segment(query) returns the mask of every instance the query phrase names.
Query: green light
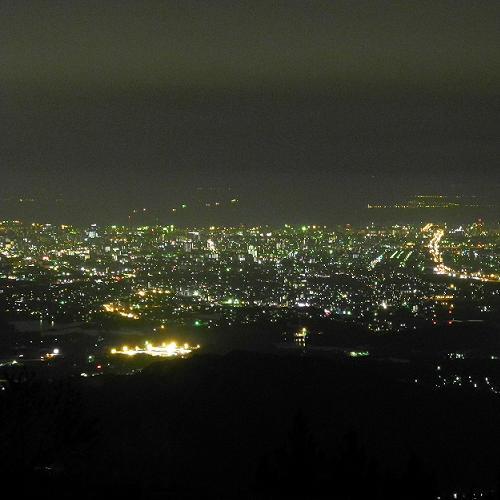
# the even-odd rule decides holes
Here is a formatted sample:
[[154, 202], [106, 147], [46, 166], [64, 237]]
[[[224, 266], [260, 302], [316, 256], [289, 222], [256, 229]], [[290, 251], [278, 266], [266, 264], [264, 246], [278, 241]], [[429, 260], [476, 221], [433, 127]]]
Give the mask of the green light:
[[364, 357], [369, 356], [369, 352], [367, 351], [351, 351], [349, 354], [350, 357]]
[[302, 231], [306, 231], [308, 229], [307, 226], [302, 226], [301, 230], [302, 228]]

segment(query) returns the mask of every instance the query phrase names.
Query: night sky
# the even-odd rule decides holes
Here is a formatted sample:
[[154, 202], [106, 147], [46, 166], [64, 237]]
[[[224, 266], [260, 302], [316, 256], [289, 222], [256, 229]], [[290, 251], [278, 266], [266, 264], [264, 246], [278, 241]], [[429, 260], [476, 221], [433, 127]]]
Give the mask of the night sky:
[[[270, 223], [330, 222], [347, 219], [371, 201], [400, 199], [413, 194], [476, 194], [492, 200], [499, 196], [500, 62], [500, 1], [383, 2], [379, 1], [259, 1], [93, 2], [4, 0], [0, 4], [0, 199], [0, 219], [24, 209], [8, 201], [22, 196], [43, 200], [43, 217], [64, 222], [124, 222], [134, 208], [145, 207], [163, 222], [198, 223], [231, 221]], [[237, 198], [238, 205], [207, 213], [204, 202], [222, 202]], [[185, 219], [170, 209], [186, 202]]]

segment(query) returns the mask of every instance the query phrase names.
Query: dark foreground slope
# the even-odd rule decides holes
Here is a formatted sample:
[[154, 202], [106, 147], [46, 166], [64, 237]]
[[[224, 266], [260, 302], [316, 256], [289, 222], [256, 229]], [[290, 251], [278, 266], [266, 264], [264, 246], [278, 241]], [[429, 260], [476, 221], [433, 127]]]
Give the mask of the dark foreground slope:
[[236, 352], [223, 356], [198, 356], [191, 359], [156, 363], [138, 375], [57, 382], [15, 379], [1, 397], [2, 485], [13, 484], [20, 494], [50, 491], [54, 498], [101, 498], [114, 492], [125, 498], [399, 498], [436, 498], [438, 492], [466, 491], [479, 485], [486, 490], [495, 486], [500, 465], [499, 447], [500, 441], [500, 398], [481, 393], [438, 391], [413, 383], [411, 369], [400, 364], [354, 360], [333, 360]]

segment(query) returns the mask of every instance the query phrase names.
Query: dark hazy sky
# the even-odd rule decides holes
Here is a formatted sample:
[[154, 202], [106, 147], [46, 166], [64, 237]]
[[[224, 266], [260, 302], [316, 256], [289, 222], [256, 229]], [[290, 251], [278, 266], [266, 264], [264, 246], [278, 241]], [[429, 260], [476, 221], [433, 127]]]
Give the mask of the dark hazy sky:
[[467, 193], [494, 197], [499, 193], [500, 1], [470, 1], [388, 2], [374, 1], [271, 1], [257, 2], [181, 0], [177, 2], [45, 1], [0, 1], [0, 196], [64, 197], [66, 205], [50, 207], [51, 215], [68, 216], [68, 202], [76, 213], [104, 221], [123, 219], [135, 207], [147, 207], [169, 219], [171, 208], [185, 201], [192, 206], [208, 197], [240, 198], [239, 217], [264, 221], [329, 219], [339, 212], [348, 213], [376, 198], [392, 199], [414, 193]]

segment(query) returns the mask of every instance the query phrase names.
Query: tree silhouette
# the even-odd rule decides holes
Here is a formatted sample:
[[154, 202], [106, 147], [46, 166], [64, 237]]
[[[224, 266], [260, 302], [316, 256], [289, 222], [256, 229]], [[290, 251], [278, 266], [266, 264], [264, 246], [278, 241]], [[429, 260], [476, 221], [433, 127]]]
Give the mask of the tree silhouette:
[[10, 375], [8, 388], [2, 396], [0, 404], [0, 441], [2, 445], [2, 453], [0, 459], [0, 472], [2, 484], [13, 485], [28, 493], [46, 485], [56, 486], [72, 480], [83, 473], [84, 465], [88, 463], [87, 452], [92, 445], [97, 434], [97, 421], [86, 414], [79, 391], [70, 381], [60, 382], [39, 381], [25, 372], [21, 371]]
[[258, 463], [256, 478], [256, 491], [260, 498], [318, 498], [319, 488], [318, 479], [320, 475], [322, 456], [310, 431], [307, 419], [300, 409], [295, 415], [285, 444], [269, 457], [262, 457]]
[[396, 492], [399, 498], [407, 500], [428, 500], [435, 499], [437, 495], [437, 483], [435, 474], [424, 463], [415, 453], [411, 453], [406, 465], [406, 469], [397, 483], [399, 492]]
[[378, 489], [378, 483], [376, 465], [374, 460], [369, 459], [365, 449], [360, 443], [357, 435], [353, 430], [343, 436], [339, 449], [338, 457], [335, 464], [336, 490], [338, 492], [339, 498], [352, 500], [372, 498], [376, 497]]

